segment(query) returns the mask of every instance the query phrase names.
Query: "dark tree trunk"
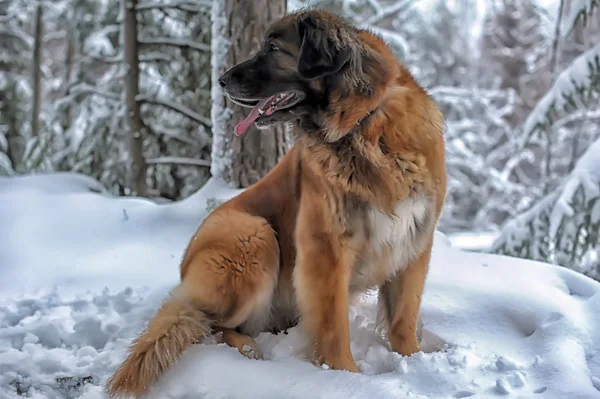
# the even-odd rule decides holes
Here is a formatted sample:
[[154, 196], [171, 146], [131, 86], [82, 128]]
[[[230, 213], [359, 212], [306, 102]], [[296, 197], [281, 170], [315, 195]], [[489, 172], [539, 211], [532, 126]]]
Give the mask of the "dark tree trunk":
[[126, 93], [127, 123], [129, 130], [130, 177], [130, 182], [132, 194], [140, 196], [147, 196], [148, 191], [146, 178], [147, 170], [147, 166], [143, 154], [143, 123], [141, 117], [140, 105], [136, 98], [139, 93], [139, 69], [138, 46], [138, 36], [137, 13], [136, 8], [138, 0], [122, 0], [124, 9], [124, 59], [128, 72], [126, 78]]
[[565, 0], [560, 0], [557, 18], [555, 26], [554, 35], [552, 46], [551, 58], [550, 62], [551, 74], [551, 78], [554, 82], [555, 79], [559, 61], [559, 46], [561, 39], [561, 30], [560, 30], [563, 17], [563, 13], [564, 5]]
[[[219, 76], [232, 66], [246, 59], [258, 49], [266, 30], [270, 24], [284, 15], [286, 11], [286, 0], [221, 0], [213, 2], [213, 56], [216, 61], [213, 65], [213, 108], [212, 113], [213, 135], [213, 165], [211, 169], [213, 176], [220, 177], [232, 186], [238, 188], [245, 188], [255, 183], [274, 167], [291, 146], [286, 127], [282, 125], [259, 131], [253, 125], [239, 138], [234, 136], [234, 126], [246, 117], [249, 110], [234, 104], [225, 98], [216, 81]], [[224, 115], [229, 109], [231, 114]]]
[[32, 87], [33, 93], [31, 113], [31, 137], [38, 137], [40, 130], [41, 91], [41, 58], [42, 56], [41, 51], [43, 36], [43, 9], [42, 2], [38, 1], [35, 14], [34, 39], [32, 62]]

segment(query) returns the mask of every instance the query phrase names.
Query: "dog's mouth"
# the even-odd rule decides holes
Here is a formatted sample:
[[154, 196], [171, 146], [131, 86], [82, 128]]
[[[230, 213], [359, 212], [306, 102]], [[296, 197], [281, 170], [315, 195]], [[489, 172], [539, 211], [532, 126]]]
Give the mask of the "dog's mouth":
[[285, 91], [263, 99], [251, 99], [237, 98], [230, 96], [231, 101], [244, 107], [252, 108], [247, 118], [235, 126], [235, 132], [236, 136], [240, 136], [245, 133], [252, 123], [256, 122], [259, 120], [268, 118], [274, 113], [278, 111], [288, 109], [294, 106], [304, 99], [305, 95], [300, 91], [294, 90], [290, 91]]

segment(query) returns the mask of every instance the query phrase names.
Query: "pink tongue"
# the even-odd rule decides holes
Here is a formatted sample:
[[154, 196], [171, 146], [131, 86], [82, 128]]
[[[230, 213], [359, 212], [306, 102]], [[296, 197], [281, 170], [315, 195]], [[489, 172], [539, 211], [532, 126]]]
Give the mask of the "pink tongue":
[[236, 136], [240, 136], [245, 133], [251, 124], [258, 118], [259, 114], [259, 110], [263, 108], [272, 97], [270, 97], [260, 101], [251, 111], [247, 117], [241, 122], [236, 125], [234, 131]]

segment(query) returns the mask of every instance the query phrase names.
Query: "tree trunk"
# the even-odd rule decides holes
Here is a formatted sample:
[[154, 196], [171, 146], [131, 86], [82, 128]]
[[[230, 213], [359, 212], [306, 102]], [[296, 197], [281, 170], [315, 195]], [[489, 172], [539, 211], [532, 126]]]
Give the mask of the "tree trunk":
[[560, 30], [563, 17], [563, 13], [564, 5], [565, 0], [560, 0], [556, 22], [555, 26], [554, 35], [552, 46], [550, 65], [551, 71], [551, 78], [553, 82], [556, 78], [557, 71], [559, 60], [559, 46], [561, 39], [561, 32]]
[[[63, 81], [62, 95], [67, 96], [68, 94], [70, 85], [73, 79], [75, 62], [76, 36], [78, 33], [76, 28], [73, 23], [69, 22], [66, 31], [67, 36], [65, 46], [65, 65]], [[67, 131], [72, 122], [72, 117], [73, 109], [72, 104], [69, 103], [65, 108], [64, 114], [60, 115], [61, 124], [63, 131]], [[69, 17], [73, 18], [73, 13], [69, 13]]]
[[139, 93], [139, 69], [138, 46], [138, 37], [137, 14], [136, 8], [138, 0], [122, 0], [124, 8], [124, 60], [127, 68], [126, 85], [126, 96], [127, 118], [129, 134], [130, 172], [130, 182], [132, 195], [147, 196], [147, 183], [146, 179], [147, 167], [143, 154], [143, 125], [141, 117], [140, 105], [136, 98]]
[[286, 11], [286, 0], [213, 0], [212, 19], [212, 107], [211, 112], [213, 139], [211, 175], [221, 178], [231, 186], [237, 188], [245, 188], [255, 183], [274, 167], [290, 147], [290, 139], [286, 127], [282, 125], [259, 131], [253, 126], [241, 137], [235, 137], [233, 133], [235, 124], [245, 119], [249, 110], [234, 104], [226, 98], [217, 82], [218, 77], [232, 66], [246, 59], [258, 50], [264, 34], [270, 24], [284, 15]]
[[42, 1], [37, 2], [34, 31], [34, 38], [32, 62], [32, 86], [33, 94], [31, 112], [31, 137], [36, 137], [39, 135], [40, 127], [41, 91], [41, 49], [43, 37], [43, 28], [42, 24], [43, 16], [43, 10]]

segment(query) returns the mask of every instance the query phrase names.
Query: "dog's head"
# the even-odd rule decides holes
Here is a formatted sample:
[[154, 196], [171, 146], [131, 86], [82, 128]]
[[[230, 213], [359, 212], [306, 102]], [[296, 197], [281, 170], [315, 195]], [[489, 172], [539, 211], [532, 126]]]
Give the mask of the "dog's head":
[[332, 85], [347, 91], [351, 87], [369, 87], [369, 83], [364, 81], [364, 67], [361, 60], [365, 55], [356, 29], [337, 16], [318, 10], [304, 10], [284, 17], [270, 26], [258, 51], [249, 59], [231, 68], [219, 78], [219, 83], [233, 103], [252, 109], [247, 118], [236, 126], [235, 132], [238, 136], [244, 133], [253, 122], [259, 128], [280, 122], [303, 118], [314, 118], [317, 113], [327, 110]]

